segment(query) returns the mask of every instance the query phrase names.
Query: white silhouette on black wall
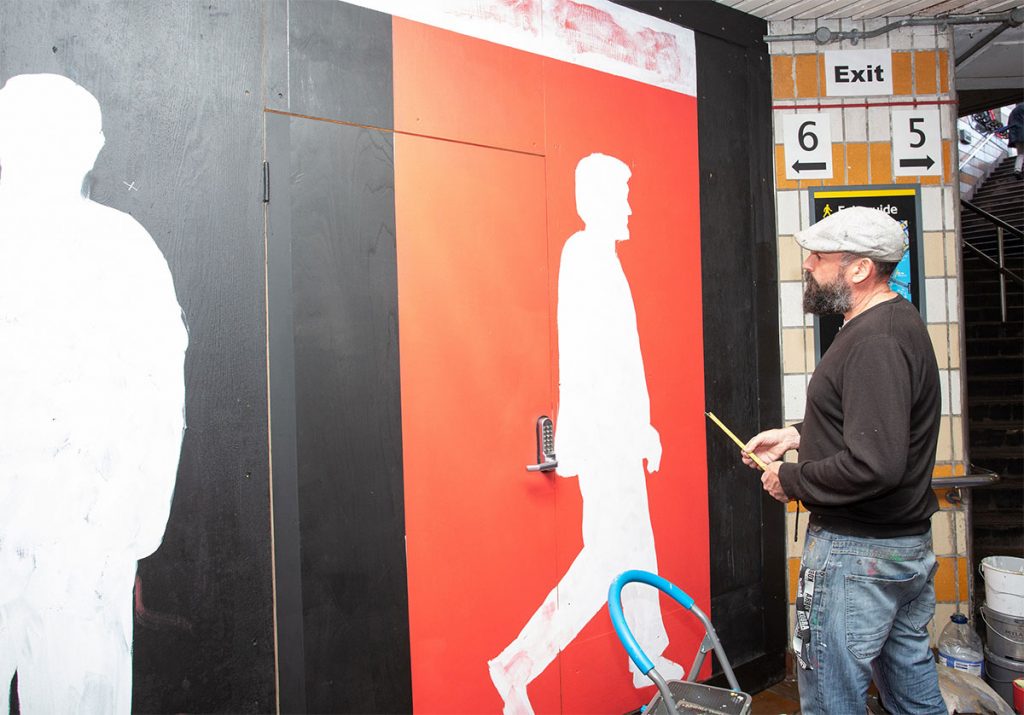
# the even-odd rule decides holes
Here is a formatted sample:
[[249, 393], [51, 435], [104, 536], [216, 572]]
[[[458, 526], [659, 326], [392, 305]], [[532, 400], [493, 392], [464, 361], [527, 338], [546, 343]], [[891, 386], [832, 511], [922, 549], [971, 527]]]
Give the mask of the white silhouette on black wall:
[[[655, 545], [648, 505], [644, 459], [650, 472], [659, 470], [662, 449], [659, 434], [650, 422], [650, 404], [631, 290], [616, 252], [616, 243], [630, 239], [628, 220], [632, 212], [628, 200], [630, 170], [622, 161], [604, 154], [592, 154], [579, 161], [576, 170], [576, 210], [586, 226], [564, 243], [559, 270], [557, 320], [560, 385], [555, 440], [559, 476], [578, 476], [583, 502], [583, 549], [516, 638], [504, 651], [489, 663], [491, 678], [503, 700], [506, 715], [533, 713], [526, 688], [578, 634], [606, 602], [608, 588], [615, 575], [632, 568], [657, 572]], [[657, 590], [631, 584], [623, 592], [623, 610], [633, 634], [664, 677], [671, 679], [683, 676], [683, 668], [661, 656], [669, 642], [662, 618]], [[630, 662], [636, 688], [651, 684]]]
[[104, 142], [99, 104], [91, 94], [67, 78], [55, 75], [20, 75], [9, 80], [0, 92], [0, 710], [6, 710], [11, 680], [16, 671], [21, 710], [26, 713], [129, 713], [131, 707], [132, 591], [137, 561], [159, 548], [167, 522], [184, 428], [184, 356], [188, 340], [167, 262], [147, 231], [129, 215], [84, 198], [81, 187]]

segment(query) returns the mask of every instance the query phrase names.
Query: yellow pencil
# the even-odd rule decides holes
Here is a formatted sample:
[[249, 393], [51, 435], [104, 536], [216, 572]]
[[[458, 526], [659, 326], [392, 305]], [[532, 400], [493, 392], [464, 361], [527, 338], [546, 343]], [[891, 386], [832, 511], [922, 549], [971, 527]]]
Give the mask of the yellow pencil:
[[759, 468], [766, 471], [767, 465], [754, 453], [745, 451], [745, 444], [731, 431], [711, 412], [704, 413], [728, 436], [739, 446], [742, 452], [750, 457]]

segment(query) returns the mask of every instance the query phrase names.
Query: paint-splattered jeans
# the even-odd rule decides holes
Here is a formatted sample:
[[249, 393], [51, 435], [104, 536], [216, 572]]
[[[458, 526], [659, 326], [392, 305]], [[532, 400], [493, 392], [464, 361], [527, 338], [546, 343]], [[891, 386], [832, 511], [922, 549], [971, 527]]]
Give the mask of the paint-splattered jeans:
[[935, 662], [929, 647], [927, 625], [935, 612], [934, 575], [936, 562], [932, 549], [931, 532], [917, 536], [878, 539], [845, 536], [809, 525], [800, 574], [793, 645], [797, 658], [801, 708], [804, 715], [827, 714], [847, 715], [865, 712], [867, 691], [873, 677], [888, 712], [943, 715], [947, 712], [939, 690]]

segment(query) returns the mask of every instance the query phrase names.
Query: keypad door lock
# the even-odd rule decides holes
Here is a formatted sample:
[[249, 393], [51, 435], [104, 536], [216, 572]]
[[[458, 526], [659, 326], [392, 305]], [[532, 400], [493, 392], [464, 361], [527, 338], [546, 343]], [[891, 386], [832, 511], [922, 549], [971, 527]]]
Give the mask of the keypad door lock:
[[558, 465], [554, 448], [554, 426], [550, 417], [542, 416], [537, 419], [536, 428], [537, 452], [537, 463], [525, 467], [529, 472], [546, 472], [553, 471]]

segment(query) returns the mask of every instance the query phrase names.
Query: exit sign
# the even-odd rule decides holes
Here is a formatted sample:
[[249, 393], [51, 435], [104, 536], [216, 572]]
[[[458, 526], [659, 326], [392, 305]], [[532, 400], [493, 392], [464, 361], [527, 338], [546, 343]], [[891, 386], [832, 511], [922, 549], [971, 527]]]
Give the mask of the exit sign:
[[890, 49], [860, 50], [825, 51], [825, 67], [826, 95], [833, 96], [891, 95], [893, 91], [892, 76], [892, 53]]

